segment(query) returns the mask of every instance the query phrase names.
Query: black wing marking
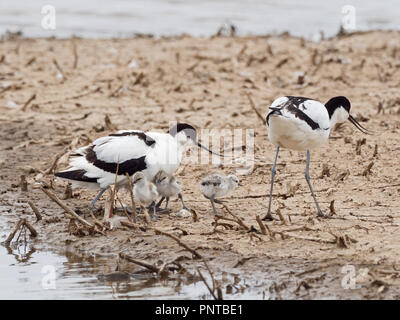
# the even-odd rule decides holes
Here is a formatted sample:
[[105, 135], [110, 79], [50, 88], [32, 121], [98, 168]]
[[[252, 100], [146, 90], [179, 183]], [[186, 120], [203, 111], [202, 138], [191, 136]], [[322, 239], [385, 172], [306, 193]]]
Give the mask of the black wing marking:
[[272, 114], [276, 114], [280, 115], [282, 109], [286, 109], [287, 111], [291, 113], [297, 118], [306, 122], [310, 126], [312, 130], [320, 129], [320, 126], [306, 114], [300, 109], [306, 110], [307, 109], [304, 105], [305, 101], [309, 100], [313, 101], [313, 99], [303, 97], [287, 96], [288, 100], [277, 107], [270, 108], [271, 112], [269, 112], [266, 119], [269, 126], [269, 116]]
[[[119, 163], [118, 171], [118, 175], [125, 175], [127, 172], [130, 176], [139, 171], [146, 169], [147, 167], [145, 160], [145, 156], [143, 156], [138, 158], [134, 159], [127, 160], [123, 162]], [[87, 149], [86, 160], [91, 163], [98, 168], [107, 172], [113, 173], [117, 173], [117, 163], [111, 162], [106, 162], [97, 158], [96, 152], [93, 149], [93, 145]]]
[[286, 109], [287, 111], [291, 113], [297, 118], [304, 121], [310, 126], [312, 130], [320, 129], [320, 127], [318, 123], [317, 123], [313, 120], [306, 114], [301, 110], [292, 105], [289, 105]]
[[140, 140], [144, 141], [147, 146], [155, 147], [154, 146], [154, 145], [156, 141], [147, 135], [143, 132], [139, 132], [128, 131], [124, 132], [111, 134], [109, 136], [119, 137], [122, 136], [137, 136]]
[[284, 105], [283, 107], [290, 105], [294, 106], [297, 108], [303, 107], [303, 110], [307, 108], [304, 106], [304, 102], [308, 100], [314, 100], [306, 97], [305, 97], [287, 96], [288, 100]]
[[85, 175], [86, 173], [86, 171], [82, 169], [80, 169], [78, 170], [67, 171], [59, 172], [55, 173], [55, 176], [62, 178], [65, 178], [71, 180], [86, 182], [95, 183], [97, 182], [97, 178], [90, 178]]

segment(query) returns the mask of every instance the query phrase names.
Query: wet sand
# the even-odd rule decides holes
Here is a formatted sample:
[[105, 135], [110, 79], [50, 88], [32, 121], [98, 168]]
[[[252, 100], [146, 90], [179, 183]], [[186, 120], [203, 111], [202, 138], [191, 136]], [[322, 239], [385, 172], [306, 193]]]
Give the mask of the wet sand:
[[[376, 131], [376, 135], [364, 136], [348, 123], [333, 131], [328, 144], [312, 153], [310, 173], [314, 189], [324, 212], [329, 213], [332, 200], [335, 213], [332, 219], [315, 219], [315, 207], [304, 178], [305, 154], [286, 150], [280, 151], [273, 202], [273, 212], [278, 208], [285, 219], [266, 223], [272, 235], [246, 233], [236, 222], [227, 221], [231, 226], [213, 228], [214, 218], [210, 204], [200, 193], [198, 181], [209, 172], [235, 173], [235, 167], [188, 164], [178, 175], [184, 186], [184, 196], [189, 207], [196, 211], [199, 220], [175, 217], [181, 206], [177, 199], [170, 200], [171, 212], [150, 225], [175, 235], [206, 258], [215, 276], [223, 285], [223, 292], [229, 292], [235, 284], [228, 279], [233, 275], [246, 280], [257, 298], [315, 299], [320, 298], [359, 299], [399, 299], [399, 197], [400, 191], [399, 173], [400, 83], [400, 33], [376, 31], [329, 39], [316, 43], [288, 36], [194, 38], [189, 36], [160, 39], [145, 38], [100, 40], [11, 39], [0, 43], [0, 162], [2, 183], [0, 187], [1, 222], [12, 230], [19, 218], [36, 221], [26, 201], [32, 200], [43, 214], [43, 220], [34, 224], [39, 234], [34, 243], [37, 248], [64, 247], [83, 255], [109, 255], [107, 265], [111, 273], [118, 264], [117, 257], [120, 251], [155, 265], [175, 259], [192, 274], [196, 274], [196, 267], [204, 267], [200, 259], [194, 259], [172, 239], [149, 230], [113, 230], [100, 234], [79, 235], [71, 229], [61, 209], [39, 189], [40, 181], [50, 185], [54, 177], [49, 170], [58, 154], [62, 154], [56, 169], [65, 169], [68, 163], [67, 152], [118, 129], [166, 130], [171, 120], [191, 123], [197, 128], [246, 128], [255, 130], [255, 169], [251, 174], [240, 177], [241, 184], [228, 199], [227, 207], [247, 225], [260, 229], [255, 218], [266, 213], [271, 166], [275, 150], [268, 140], [266, 128], [249, 105], [248, 93], [261, 114], [265, 116], [269, 104], [277, 97], [284, 95], [308, 96], [324, 101], [336, 95], [346, 95], [352, 103], [352, 114], [367, 128]], [[87, 205], [96, 194], [89, 190], [74, 190], [72, 199], [62, 200], [90, 222]], [[355, 271], [356, 289], [346, 289], [345, 277]], [[62, 197], [66, 183], [56, 180], [51, 191]], [[27, 176], [28, 192], [22, 191], [18, 184], [21, 174]], [[131, 271], [143, 269], [122, 260], [120, 268]], [[231, 217], [220, 205], [216, 206], [225, 216]], [[104, 121], [107, 114], [112, 125]], [[121, 195], [128, 203], [129, 195]], [[98, 203], [104, 206], [106, 197]]]

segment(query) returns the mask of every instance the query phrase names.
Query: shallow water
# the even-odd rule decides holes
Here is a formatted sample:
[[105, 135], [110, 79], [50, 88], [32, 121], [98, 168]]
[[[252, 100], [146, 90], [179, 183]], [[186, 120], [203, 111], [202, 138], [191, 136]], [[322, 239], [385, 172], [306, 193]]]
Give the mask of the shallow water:
[[[35, 249], [34, 243], [27, 237], [26, 242], [22, 233], [18, 242], [14, 240], [8, 248], [0, 244], [0, 299], [147, 299], [212, 299], [205, 285], [197, 279], [178, 277], [172, 280], [163, 280], [146, 273], [134, 275], [130, 277], [122, 273], [117, 273], [104, 268], [107, 257], [83, 257], [67, 251], [60, 253]], [[236, 284], [236, 291], [230, 294], [225, 294], [225, 298], [232, 299], [263, 299], [262, 292], [250, 288], [246, 282], [239, 280]], [[10, 232], [0, 226], [0, 242], [4, 241]], [[233, 277], [226, 276], [226, 283], [233, 281]]]
[[[329, 1], [307, 0], [201, 0], [90, 0], [86, 1], [74, 0], [67, 1], [59, 0], [48, 1], [44, 0], [27, 1], [23, 0], [1, 0], [0, 5], [0, 35], [7, 30], [21, 30], [27, 36], [46, 36], [68, 37], [74, 35], [85, 37], [126, 37], [138, 33], [149, 33], [157, 35], [170, 35], [186, 33], [198, 36], [209, 36], [216, 33], [219, 27], [225, 23], [233, 23], [237, 28], [238, 34], [262, 34], [288, 31], [294, 35], [310, 38], [318, 37], [321, 30], [327, 37], [337, 33], [343, 17], [342, 8], [347, 4], [355, 7], [355, 30], [386, 29], [399, 29], [400, 3], [396, 0], [377, 1], [373, 0], [341, 0]], [[56, 8], [56, 30], [46, 30], [41, 27], [42, 16], [41, 11], [43, 6], [50, 3]]]

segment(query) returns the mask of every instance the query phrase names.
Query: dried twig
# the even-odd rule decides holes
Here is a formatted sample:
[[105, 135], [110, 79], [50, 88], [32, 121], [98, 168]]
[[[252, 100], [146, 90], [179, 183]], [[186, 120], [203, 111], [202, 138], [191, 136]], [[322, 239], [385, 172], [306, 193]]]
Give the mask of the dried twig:
[[176, 241], [177, 243], [188, 251], [192, 253], [196, 258], [203, 258], [197, 251], [191, 248], [181, 240], [175, 236], [171, 234], [156, 228], [149, 228], [151, 229], [155, 231], [155, 232], [169, 237]]
[[367, 167], [361, 174], [362, 176], [366, 176], [367, 177], [371, 174], [371, 170], [374, 164], [374, 162], [371, 162]]
[[32, 94], [30, 98], [26, 101], [21, 109], [22, 111], [26, 111], [26, 110], [28, 106], [36, 97], [36, 93], [35, 93], [33, 94]]
[[260, 228], [261, 232], [263, 235], [267, 235], [267, 231], [259, 216], [257, 214], [256, 219], [256, 220]]
[[142, 260], [136, 259], [122, 252], [120, 252], [119, 255], [120, 258], [126, 260], [130, 262], [141, 266], [146, 268], [151, 271], [157, 273], [159, 273], [160, 269], [157, 267]]
[[76, 44], [74, 40], [72, 40], [73, 54], [74, 56], [73, 69], [76, 69], [77, 67], [78, 61], [78, 57], [77, 48]]
[[144, 226], [145, 225], [140, 225], [136, 223], [128, 221], [122, 220], [120, 221], [121, 225], [131, 228], [138, 229], [145, 232], [146, 230], [147, 232], [148, 227]]
[[57, 164], [59, 160], [67, 151], [69, 147], [65, 147], [61, 152], [57, 154], [50, 168], [44, 173], [49, 174], [50, 174], [56, 170]]
[[15, 228], [8, 237], [5, 241], [5, 245], [9, 245], [15, 236], [15, 235], [22, 226], [24, 225], [25, 219], [20, 219], [17, 224]]
[[286, 220], [280, 211], [280, 209], [279, 207], [276, 211], [276, 213], [279, 217], [283, 225], [287, 225], [287, 221]]
[[116, 131], [118, 130], [116, 126], [112, 123], [109, 116], [107, 115], [105, 115], [105, 120], [104, 118], [105, 123], [105, 127], [106, 126], [108, 130], [112, 131]]
[[222, 291], [219, 285], [216, 281], [211, 270], [205, 260], [203, 258], [203, 263], [204, 263], [210, 275], [212, 283], [212, 289], [204, 277], [199, 268], [197, 268], [198, 273], [201, 279], [206, 286], [210, 293], [216, 301], [217, 300], [223, 300], [223, 298]]
[[32, 201], [28, 200], [30, 201], [27, 202], [28, 204], [31, 208], [35, 215], [37, 220], [35, 221], [39, 221], [43, 218], [42, 217], [39, 211]]
[[336, 200], [332, 200], [330, 204], [329, 210], [330, 208], [330, 214], [331, 216], [336, 215], [336, 212], [334, 206], [334, 201]]
[[56, 195], [41, 186], [40, 189], [42, 191], [52, 200], [56, 203], [63, 209], [66, 216], [68, 219], [74, 218], [80, 222], [84, 225], [90, 228], [93, 228], [93, 225], [77, 214], [71, 209], [64, 204]]
[[30, 232], [32, 237], [36, 237], [38, 234], [34, 227], [26, 220], [24, 218], [24, 224], [28, 229]]
[[53, 59], [53, 63], [55, 66], [58, 73], [57, 77], [58, 75], [62, 80], [66, 79], [66, 78], [62, 69], [58, 63], [56, 59]]
[[63, 200], [71, 199], [72, 197], [72, 191], [71, 184], [69, 183], [65, 186], [64, 193], [62, 199]]
[[258, 118], [262, 121], [265, 126], [266, 124], [266, 120], [257, 109], [249, 93], [246, 92], [246, 94], [247, 96], [251, 107], [256, 114]]
[[[128, 213], [124, 205], [120, 199], [116, 193], [116, 195], [117, 201], [119, 202], [124, 212], [124, 213], [130, 222], [132, 222], [131, 218]], [[136, 211], [135, 209], [134, 211]]]
[[129, 188], [129, 192], [131, 200], [133, 215], [133, 222], [136, 223], [137, 221], [136, 206], [133, 193], [133, 188], [131, 179], [128, 173], [126, 173], [127, 181], [128, 179]]
[[246, 230], [250, 230], [250, 227], [247, 226], [243, 221], [243, 220], [231, 212], [227, 206], [223, 203], [221, 203], [221, 204], [228, 213], [236, 219], [234, 221], [236, 222]]
[[21, 187], [21, 191], [25, 192], [28, 191], [28, 185], [26, 180], [26, 176], [25, 175], [21, 175], [20, 177], [20, 181], [19, 186]]

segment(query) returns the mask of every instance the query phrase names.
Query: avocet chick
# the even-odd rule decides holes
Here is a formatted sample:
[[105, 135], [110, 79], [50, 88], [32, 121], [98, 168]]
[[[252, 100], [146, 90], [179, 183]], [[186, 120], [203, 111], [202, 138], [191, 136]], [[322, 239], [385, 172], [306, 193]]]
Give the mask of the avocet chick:
[[182, 186], [180, 182], [172, 175], [168, 175], [164, 170], [160, 170], [156, 175], [154, 179], [155, 186], [156, 184], [158, 194], [163, 198], [157, 203], [156, 208], [159, 208], [163, 201], [166, 200], [166, 205], [163, 211], [168, 210], [168, 205], [170, 197], [176, 196], [180, 194], [182, 190]]
[[[136, 200], [139, 201], [142, 206], [147, 206], [153, 203], [157, 200], [158, 196], [157, 188], [154, 183], [147, 180], [145, 176], [142, 172], [138, 172], [134, 174], [132, 181], [133, 185], [133, 193]], [[155, 205], [153, 207], [154, 211], [153, 212], [153, 219], [157, 218]], [[142, 209], [141, 207], [140, 213]]]
[[209, 199], [211, 203], [213, 208], [214, 214], [219, 215], [216, 209], [214, 203], [220, 203], [223, 202], [215, 198], [220, 198], [225, 196], [229, 194], [237, 187], [239, 183], [239, 179], [234, 175], [230, 175], [226, 176], [219, 174], [213, 174], [208, 176], [207, 176], [201, 180], [200, 185], [201, 190], [204, 196]]

